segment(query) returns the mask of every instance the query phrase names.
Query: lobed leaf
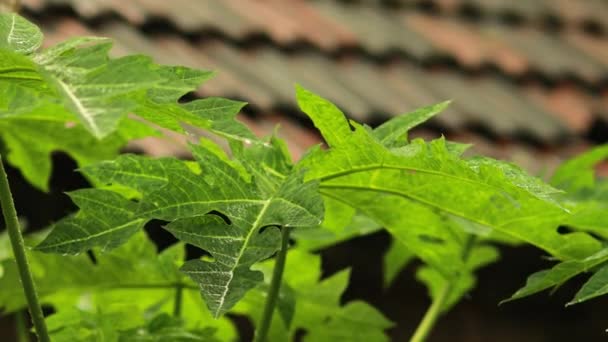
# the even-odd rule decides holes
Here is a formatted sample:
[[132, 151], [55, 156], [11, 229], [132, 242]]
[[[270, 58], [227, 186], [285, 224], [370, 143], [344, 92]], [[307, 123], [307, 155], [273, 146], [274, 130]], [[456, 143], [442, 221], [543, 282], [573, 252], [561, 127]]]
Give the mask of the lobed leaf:
[[[317, 182], [304, 182], [302, 170], [295, 170], [284, 176], [264, 169], [251, 175], [243, 165], [231, 160], [212, 143], [204, 142], [202, 146], [191, 145], [191, 149], [198, 164], [194, 167], [185, 162], [170, 158], [156, 159], [126, 155], [112, 161], [85, 168], [84, 173], [101, 184], [113, 185], [108, 189], [86, 189], [82, 196], [75, 199], [81, 210], [76, 216], [59, 221], [52, 232], [36, 249], [40, 251], [71, 254], [82, 252], [96, 245], [108, 249], [117, 246], [152, 218], [167, 221], [166, 229], [183, 241], [203, 249], [211, 254], [214, 261], [190, 260], [181, 269], [200, 284], [203, 297], [214, 316], [218, 317], [229, 309], [250, 289], [258, 285], [263, 280], [261, 272], [249, 270], [253, 264], [273, 255], [279, 247], [280, 236], [278, 227], [306, 227], [318, 225], [322, 220], [323, 204], [318, 194]], [[283, 152], [270, 145], [258, 145], [250, 147], [274, 155], [273, 161], [284, 158]], [[126, 198], [124, 188], [132, 188], [137, 194], [137, 203]], [[104, 206], [122, 208], [114, 214]], [[251, 158], [261, 156], [262, 152], [248, 152]], [[86, 205], [95, 202], [100, 203], [97, 207]], [[246, 157], [245, 149], [240, 154]]]
[[184, 124], [194, 125], [229, 138], [253, 142], [258, 140], [246, 127], [233, 119], [245, 103], [216, 98], [197, 100], [184, 105], [177, 102], [182, 96], [197, 89], [200, 84], [213, 76], [212, 72], [181, 67], [156, 65], [149, 57], [138, 55], [115, 58], [108, 56], [113, 43], [108, 38], [90, 37], [73, 38], [42, 51], [38, 51], [43, 35], [36, 26], [16, 14], [0, 14], [0, 136], [7, 151], [3, 151], [12, 165], [21, 169], [26, 179], [42, 190], [46, 190], [50, 169], [49, 153], [58, 150], [66, 151], [82, 165], [116, 156], [119, 148], [124, 146], [128, 140], [158, 134], [153, 128], [144, 129], [126, 119], [127, 114], [134, 114], [154, 125], [184, 133]]
[[[608, 259], [608, 249], [603, 249], [598, 252], [582, 260], [573, 260], [560, 263], [548, 270], [541, 271], [533, 274], [527, 279], [525, 286], [517, 291], [508, 301], [525, 297], [553, 287], [558, 287], [570, 279], [582, 273], [591, 271], [598, 266], [604, 264]], [[577, 294], [575, 301], [580, 302], [580, 298]]]
[[[427, 143], [417, 139], [399, 148], [387, 148], [375, 137], [355, 122], [348, 123], [343, 114], [329, 102], [301, 88], [297, 88], [298, 104], [313, 120], [330, 146], [330, 150], [316, 150], [308, 154], [299, 164], [308, 169], [307, 179], [319, 180], [321, 191], [325, 196], [331, 196], [362, 211], [379, 222], [392, 220], [401, 226], [390, 229], [393, 234], [399, 230], [407, 231], [409, 227], [393, 217], [400, 212], [413, 211], [407, 223], [416, 224], [420, 220], [434, 220], [435, 211], [447, 213], [493, 229], [507, 236], [533, 244], [562, 259], [581, 258], [600, 248], [599, 242], [584, 234], [578, 233], [562, 235], [557, 232], [557, 225], [569, 215], [553, 197], [557, 191], [509, 164], [485, 158], [466, 160], [451, 152], [444, 140], [440, 139]], [[426, 255], [427, 260], [435, 258], [434, 265], [447, 264], [440, 262], [438, 258]], [[441, 243], [436, 246], [441, 251], [445, 247]]]
[[[554, 185], [568, 191], [563, 197], [568, 204], [572, 211], [572, 215], [566, 218], [562, 224], [576, 230], [591, 232], [605, 240], [608, 236], [608, 207], [606, 203], [608, 191], [608, 182], [597, 178], [594, 169], [595, 165], [608, 157], [608, 146], [599, 146], [563, 163], [556, 171], [551, 180]], [[606, 276], [606, 263], [608, 259], [608, 252], [605, 248], [595, 253], [590, 252], [587, 257], [579, 260], [570, 260], [557, 264], [553, 268], [535, 273], [528, 278], [525, 286], [517, 291], [508, 301], [525, 297], [550, 288], [556, 288], [576, 276], [588, 272], [593, 274], [578, 292], [568, 305], [579, 303], [604, 294], [608, 291], [608, 280]]]

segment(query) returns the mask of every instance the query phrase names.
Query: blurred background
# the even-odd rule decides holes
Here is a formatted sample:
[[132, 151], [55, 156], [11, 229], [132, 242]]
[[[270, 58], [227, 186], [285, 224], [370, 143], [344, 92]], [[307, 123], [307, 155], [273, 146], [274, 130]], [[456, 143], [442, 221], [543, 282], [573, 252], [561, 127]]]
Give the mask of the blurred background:
[[[114, 55], [141, 53], [152, 55], [157, 62], [214, 70], [219, 73], [191, 97], [221, 96], [250, 102], [240, 116], [258, 135], [268, 135], [280, 123], [280, 136], [286, 138], [295, 158], [321, 140], [309, 120], [295, 108], [293, 84], [297, 82], [331, 100], [354, 119], [374, 126], [393, 116], [448, 99], [454, 100], [447, 111], [416, 129], [413, 135], [428, 138], [444, 135], [450, 139], [474, 144], [474, 152], [516, 162], [534, 174], [547, 175], [564, 159], [595, 145], [608, 142], [608, 0], [351, 0], [129, 0], [21, 0], [21, 13], [43, 27], [46, 47], [75, 35], [94, 35], [115, 38]], [[498, 303], [523, 285], [528, 275], [551, 265], [536, 248], [503, 248], [501, 261], [481, 270], [477, 288], [438, 323], [430, 341], [592, 341], [605, 339], [608, 326], [608, 300], [602, 298], [568, 308], [563, 307], [584, 280], [568, 283], [551, 297], [546, 293], [498, 307]], [[395, 342], [408, 338], [429, 304], [425, 288], [414, 280], [416, 264], [410, 265], [387, 290], [382, 286], [382, 258], [391, 240], [386, 233], [371, 234], [321, 251], [326, 276], [346, 267], [353, 267], [351, 284], [342, 300], [363, 299], [378, 307], [399, 326], [389, 331]], [[41, 228], [75, 209], [63, 192], [86, 185], [85, 181], [71, 171], [76, 164], [60, 153], [54, 155], [55, 168], [51, 194], [43, 194], [29, 187], [25, 181], [15, 182], [17, 207], [32, 229]], [[180, 137], [172, 136], [164, 140], [142, 140], [130, 148], [156, 155], [184, 155]], [[0, 317], [0, 341], [12, 341], [12, 320]], [[25, 205], [34, 201], [41, 203], [39, 209]], [[20, 179], [19, 173], [8, 175]]]

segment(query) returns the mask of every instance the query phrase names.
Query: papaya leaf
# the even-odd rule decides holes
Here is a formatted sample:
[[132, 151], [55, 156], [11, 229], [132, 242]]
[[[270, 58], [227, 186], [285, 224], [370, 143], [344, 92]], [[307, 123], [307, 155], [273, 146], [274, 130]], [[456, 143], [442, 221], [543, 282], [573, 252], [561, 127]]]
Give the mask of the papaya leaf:
[[[85, 254], [74, 256], [51, 255], [33, 251], [28, 253], [28, 259], [32, 268], [42, 303], [52, 306], [59, 315], [50, 320], [63, 331], [56, 336], [58, 340], [62, 335], [68, 340], [78, 341], [79, 331], [83, 333], [83, 339], [104, 329], [95, 322], [93, 331], [78, 329], [72, 333], [67, 331], [87, 322], [94, 323], [100, 313], [98, 309], [110, 310], [109, 314], [117, 314], [123, 309], [128, 308], [130, 318], [137, 318], [134, 324], [124, 328], [135, 327], [143, 323], [143, 318], [151, 315], [173, 312], [176, 287], [181, 286], [184, 292], [182, 300], [182, 314], [188, 318], [187, 329], [212, 328], [220, 340], [232, 340], [236, 333], [233, 324], [226, 319], [214, 320], [202, 301], [198, 292], [198, 287], [179, 271], [179, 267], [184, 263], [185, 251], [183, 244], [175, 244], [158, 253], [154, 244], [141, 230], [123, 245], [107, 253], [101, 253], [98, 249], [94, 249], [91, 254], [95, 259], [95, 263]], [[23, 296], [15, 263], [11, 255], [2, 254], [0, 258], [0, 266], [7, 271], [0, 275], [0, 310], [6, 313], [26, 309], [26, 302]], [[119, 326], [110, 325], [105, 327], [115, 337], [119, 332]], [[40, 239], [37, 235], [28, 237], [28, 245]], [[4, 238], [4, 234], [0, 234], [0, 246]], [[69, 321], [68, 317], [73, 317], [75, 321]], [[105, 317], [98, 317], [103, 321]]]
[[431, 118], [447, 108], [450, 102], [446, 101], [433, 105], [420, 108], [410, 113], [397, 116], [392, 119], [387, 121], [373, 130], [373, 134], [384, 146], [395, 146], [403, 142], [407, 142], [408, 136], [408, 131]]
[[551, 179], [551, 184], [570, 193], [575, 193], [586, 188], [593, 188], [596, 183], [596, 179], [594, 167], [597, 163], [608, 158], [608, 145], [602, 145], [594, 148], [567, 161], [561, 164], [554, 173]]
[[[558, 167], [551, 180], [554, 185], [568, 191], [563, 197], [572, 210], [572, 214], [562, 224], [575, 230], [591, 232], [604, 239], [608, 239], [608, 182], [596, 176], [594, 166], [608, 157], [608, 146], [599, 146], [569, 160]], [[550, 269], [537, 272], [529, 276], [524, 287], [518, 290], [508, 301], [528, 296], [547, 289], [556, 288], [572, 278], [584, 273], [594, 273], [567, 305], [579, 303], [607, 293], [608, 284], [606, 265], [608, 258], [608, 250], [604, 248], [595, 253], [591, 253], [585, 258], [578, 260], [570, 260], [557, 264]]]
[[336, 200], [330, 197], [324, 196], [323, 198], [325, 209], [324, 221], [320, 226], [307, 229], [302, 229], [293, 231], [291, 236], [296, 239], [298, 248], [312, 251], [328, 247], [356, 237], [359, 237], [374, 233], [382, 229], [378, 224], [364, 215], [357, 213], [355, 209]]
[[604, 266], [594, 273], [575, 295], [575, 297], [566, 305], [571, 305], [583, 302], [590, 299], [607, 294], [608, 292], [608, 268], [605, 264]]
[[186, 94], [195, 90], [205, 81], [213, 77], [213, 72], [182, 67], [157, 65], [148, 56], [136, 55], [114, 58], [108, 56], [113, 42], [107, 38], [91, 37], [72, 38], [44, 50], [39, 50], [43, 36], [36, 26], [16, 14], [0, 14], [0, 137], [5, 145], [8, 161], [22, 171], [26, 179], [42, 190], [46, 190], [50, 169], [50, 153], [57, 150], [66, 152], [76, 159], [80, 166], [116, 156], [119, 149], [132, 139], [158, 134], [155, 129], [145, 128], [141, 122], [136, 125], [126, 118], [129, 113], [145, 119], [147, 123], [183, 133], [185, 124], [193, 125], [230, 138], [254, 142], [259, 141], [246, 127], [233, 119], [245, 103], [216, 98], [198, 100], [182, 105], [177, 101]]
[[165, 313], [157, 316], [152, 319], [144, 326], [129, 330], [122, 333], [118, 342], [160, 342], [164, 341], [187, 342], [216, 342], [221, 341], [213, 337], [215, 332], [212, 328], [208, 328], [197, 330], [187, 330], [182, 321]]
[[[214, 144], [203, 140], [202, 146], [192, 145], [191, 149], [197, 163], [193, 164], [170, 158], [156, 159], [126, 155], [115, 160], [84, 168], [84, 173], [100, 184], [114, 185], [110, 188], [82, 190], [71, 195], [81, 210], [75, 216], [59, 221], [46, 239], [36, 248], [41, 251], [73, 254], [82, 252], [94, 246], [110, 249], [122, 243], [151, 218], [167, 221], [166, 229], [183, 241], [203, 249], [211, 254], [213, 261], [190, 260], [181, 269], [199, 283], [205, 302], [215, 317], [222, 315], [249, 290], [263, 281], [262, 272], [249, 270], [253, 264], [271, 256], [278, 250], [280, 241], [279, 227], [308, 227], [320, 224], [323, 216], [323, 203], [318, 193], [317, 182], [304, 182], [302, 170], [296, 169], [283, 176], [270, 166], [249, 174], [245, 157], [256, 158], [264, 154], [275, 155], [270, 160], [279, 161], [286, 157], [276, 144], [255, 145], [235, 151], [242, 158], [242, 163], [230, 159]], [[124, 197], [123, 188], [131, 188], [139, 194], [136, 202]], [[288, 165], [287, 160], [277, 164]]]
[[[524, 287], [520, 289], [507, 300], [503, 301], [504, 302], [525, 297], [547, 289], [558, 287], [570, 279], [580, 274], [591, 271], [608, 261], [608, 249], [603, 249], [598, 252], [582, 260], [572, 260], [563, 262], [556, 265], [552, 269], [540, 271], [529, 276]], [[574, 299], [578, 302], [581, 301], [579, 297]]]
[[383, 274], [384, 286], [388, 288], [403, 269], [413, 260], [415, 255], [410, 251], [400, 241], [393, 239], [388, 249], [384, 255], [383, 262]]
[[[569, 214], [554, 197], [559, 191], [545, 184], [510, 164], [487, 158], [464, 159], [450, 150], [444, 139], [438, 139], [428, 143], [418, 139], [406, 145], [395, 148], [387, 148], [371, 133], [355, 122], [347, 120], [341, 111], [328, 101], [298, 86], [297, 95], [299, 107], [310, 117], [325, 139], [330, 148], [326, 150], [317, 149], [310, 152], [298, 165], [308, 170], [306, 179], [319, 180], [322, 194], [342, 201], [365, 213], [394, 234], [408, 234], [409, 227], [402, 223], [390, 228], [381, 221], [392, 220], [402, 212], [413, 212], [407, 222], [415, 224], [418, 216], [423, 220], [435, 220], [436, 212], [447, 213], [490, 228], [505, 235], [534, 245], [561, 259], [582, 258], [600, 249], [600, 242], [583, 233], [560, 235], [556, 228]], [[451, 263], [453, 259], [439, 261], [438, 255], [429, 255], [424, 257], [436, 267]]]
[[54, 314], [45, 319], [49, 329], [49, 333], [53, 341], [62, 342], [85, 342], [119, 341], [121, 330], [132, 329], [144, 324], [143, 318], [133, 314], [133, 308], [127, 306], [116, 308], [112, 310], [103, 308], [96, 312], [89, 312], [82, 310], [75, 309]]
[[0, 49], [5, 49], [14, 51], [23, 54], [31, 53], [37, 50], [42, 43], [43, 35], [39, 28], [22, 17], [14, 13], [0, 13]]
[[[268, 341], [292, 341], [297, 331], [305, 330], [304, 341], [389, 341], [384, 331], [394, 325], [384, 315], [367, 303], [360, 301], [352, 301], [342, 305], [340, 299], [347, 285], [350, 274], [350, 270], [344, 270], [321, 280], [321, 257], [295, 248], [288, 253], [281, 291], [289, 289], [294, 291], [295, 301], [295, 315], [290, 325], [286, 325], [283, 320], [275, 315], [272, 322]], [[253, 319], [254, 324], [258, 324], [260, 319], [265, 295], [263, 285], [245, 295], [247, 296], [233, 308], [232, 312], [250, 315]], [[254, 266], [268, 275], [273, 271], [274, 261], [270, 260]]]

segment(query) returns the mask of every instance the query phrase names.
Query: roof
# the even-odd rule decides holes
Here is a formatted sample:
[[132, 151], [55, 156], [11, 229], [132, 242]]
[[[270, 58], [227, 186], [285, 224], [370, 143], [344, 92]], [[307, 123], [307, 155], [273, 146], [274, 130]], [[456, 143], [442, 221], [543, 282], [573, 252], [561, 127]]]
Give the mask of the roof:
[[246, 120], [260, 133], [269, 133], [273, 123], [281, 123], [296, 154], [319, 139], [295, 105], [293, 83], [300, 83], [333, 101], [353, 118], [373, 126], [394, 115], [405, 113], [421, 106], [452, 98], [453, 102], [448, 110], [422, 127], [418, 134], [446, 133], [450, 138], [475, 142], [481, 151], [499, 157], [529, 156], [525, 162], [538, 167], [538, 160], [554, 160], [592, 144], [608, 140], [608, 3], [601, 0], [553, 0], [531, 1], [471, 0], [371, 0], [349, 1], [327, 0], [211, 0], [200, 2], [189, 0], [162, 1], [158, 0], [23, 0], [24, 14], [42, 25], [49, 45], [74, 35], [99, 35], [115, 38], [115, 54], [144, 53], [152, 56], [159, 62], [216, 70], [220, 73], [197, 93], [202, 96], [214, 95], [242, 99], [251, 103]]

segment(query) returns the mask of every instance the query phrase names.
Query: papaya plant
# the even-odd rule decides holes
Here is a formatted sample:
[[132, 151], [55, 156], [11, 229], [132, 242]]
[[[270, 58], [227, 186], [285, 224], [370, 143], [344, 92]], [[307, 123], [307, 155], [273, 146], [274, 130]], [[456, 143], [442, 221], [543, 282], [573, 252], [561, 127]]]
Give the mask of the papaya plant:
[[[410, 340], [425, 341], [439, 318], [475, 286], [475, 271], [499, 258], [498, 244], [526, 243], [538, 247], [562, 262], [552, 270], [531, 276], [526, 287], [513, 296], [518, 298], [559, 284], [586, 269], [597, 271], [575, 302], [606, 293], [604, 281], [604, 185], [596, 183], [590, 167], [607, 154], [603, 147], [561, 166], [550, 185], [507, 162], [466, 154], [469, 146], [441, 138], [430, 141], [409, 138], [408, 131], [445, 109], [447, 101], [398, 116], [373, 129], [349, 119], [331, 102], [300, 86], [296, 86], [297, 103], [321, 134], [326, 144], [312, 147], [300, 161], [293, 162], [285, 143], [276, 136], [259, 138], [234, 117], [245, 103], [219, 98], [206, 98], [183, 103], [178, 100], [212, 77], [213, 72], [156, 64], [147, 56], [110, 57], [111, 40], [96, 37], [74, 38], [47, 49], [40, 49], [43, 37], [38, 27], [16, 14], [0, 14], [0, 158], [18, 169], [33, 186], [46, 191], [51, 168], [50, 152], [59, 150], [71, 155], [92, 187], [68, 193], [78, 210], [39, 233], [25, 235], [26, 249], [4, 169], [0, 163], [0, 198], [8, 234], [0, 234], [0, 308], [9, 313], [29, 308], [39, 341], [232, 341], [239, 337], [227, 314], [247, 315], [255, 327], [255, 341], [293, 341], [302, 330], [306, 341], [389, 341], [385, 330], [396, 325], [370, 304], [356, 300], [341, 304], [340, 297], [350, 282], [348, 268], [322, 280], [320, 257], [312, 252], [351, 238], [384, 229], [394, 238], [385, 260], [387, 285], [410, 260], [422, 261], [416, 277], [427, 286], [432, 302]], [[188, 146], [192, 160], [119, 154], [119, 149], [132, 139], [161, 134], [163, 129], [186, 133], [185, 124], [203, 129], [227, 141], [227, 150], [207, 138], [192, 137]], [[160, 252], [144, 231], [144, 226], [158, 220], [179, 241]], [[203, 251], [204, 257], [187, 258], [186, 244]], [[55, 312], [44, 318], [40, 303], [52, 306]], [[575, 231], [565, 234], [558, 232], [559, 225], [572, 226]]]

